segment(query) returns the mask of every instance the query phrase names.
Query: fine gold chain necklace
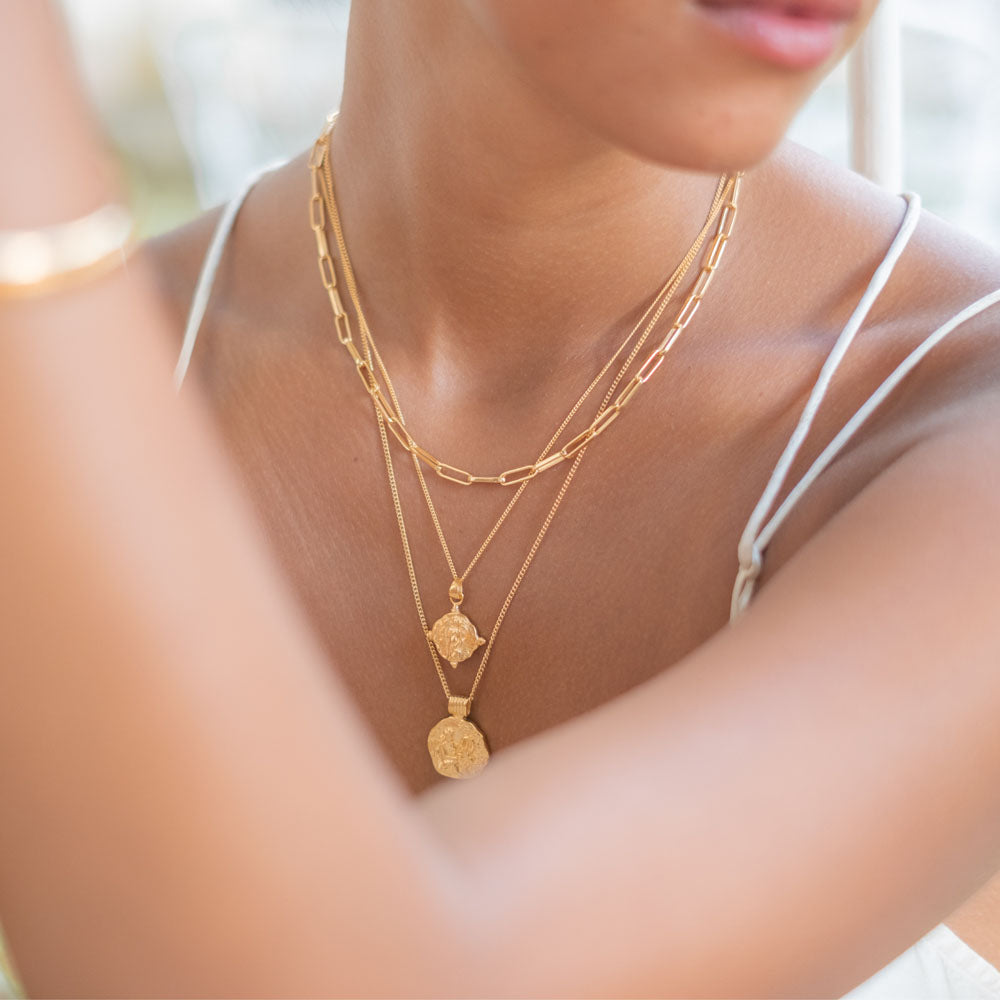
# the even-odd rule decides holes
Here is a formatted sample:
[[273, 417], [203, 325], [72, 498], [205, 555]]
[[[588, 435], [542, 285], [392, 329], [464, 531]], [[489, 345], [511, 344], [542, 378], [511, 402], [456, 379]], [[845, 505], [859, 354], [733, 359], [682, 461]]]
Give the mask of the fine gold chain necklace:
[[719, 227], [699, 277], [670, 330], [658, 346], [645, 360], [637, 373], [621, 390], [613, 402], [595, 418], [589, 426], [560, 449], [541, 460], [491, 476], [479, 476], [439, 460], [416, 442], [399, 419], [378, 383], [375, 371], [354, 342], [349, 319], [340, 296], [326, 239], [323, 198], [316, 174], [329, 157], [328, 138], [337, 116], [335, 112], [328, 117], [325, 128], [314, 144], [308, 164], [313, 175], [313, 188], [310, 203], [310, 223], [316, 237], [321, 277], [333, 308], [338, 338], [353, 359], [362, 382], [392, 433], [409, 452], [433, 469], [441, 478], [464, 485], [479, 483], [518, 485], [572, 457], [594, 437], [598, 436], [616, 419], [624, 407], [657, 370], [670, 347], [697, 311], [725, 248], [735, 216], [742, 172], [726, 179], [723, 195], [729, 195], [723, 206]]
[[[316, 235], [320, 272], [333, 308], [339, 339], [349, 348], [351, 344], [350, 324], [336, 288], [336, 280], [325, 237], [324, 207], [329, 213], [334, 228], [342, 265], [362, 335], [363, 359], [357, 349], [350, 352], [372, 397], [407, 567], [420, 623], [449, 705], [449, 716], [435, 725], [428, 737], [428, 748], [436, 770], [447, 777], [471, 777], [485, 766], [489, 755], [482, 732], [468, 718], [471, 705], [505, 614], [567, 490], [586, 449], [589, 436], [574, 449], [574, 461], [504, 601], [488, 642], [478, 635], [473, 625], [457, 608], [463, 598], [462, 583], [485, 550], [532, 477], [526, 476], [463, 575], [458, 576], [418, 460], [418, 455], [408, 448], [453, 579], [449, 592], [453, 610], [428, 629], [414, 569], [386, 431], [386, 424], [404, 426], [398, 399], [364, 317], [334, 198], [327, 140], [336, 116], [332, 115], [317, 144], [309, 161], [314, 184], [309, 217]], [[741, 174], [728, 183], [722, 175], [704, 228], [682, 262], [628, 336], [567, 415], [537, 461], [542, 462], [571, 419], [655, 306], [657, 312], [612, 382], [598, 410], [596, 422], [606, 410], [611, 397], [699, 249], [726, 194], [730, 197], [706, 264], [695, 286], [699, 302], [718, 263], [732, 228]], [[452, 695], [434, 645], [455, 666], [486, 641], [486, 648], [468, 697]], [[384, 407], [370, 389], [375, 382], [373, 356], [392, 400], [392, 413], [379, 389]], [[322, 197], [317, 211], [317, 172], [321, 167], [325, 184], [325, 206]], [[693, 315], [690, 295], [680, 313], [689, 312], [679, 332]], [[668, 334], [666, 350], [677, 339]], [[658, 367], [662, 354], [648, 374]]]
[[[459, 608], [464, 598], [464, 583], [528, 485], [527, 479], [522, 482], [463, 573], [458, 573], [419, 462], [411, 455], [423, 495], [452, 578], [449, 593], [451, 610], [438, 619], [427, 632], [442, 657], [454, 667], [471, 657], [485, 642], [472, 622]], [[656, 313], [613, 380], [610, 392], [618, 385], [696, 256], [721, 206], [726, 176], [720, 178], [706, 222], [679, 266], [667, 280], [626, 338], [570, 410], [540, 455], [538, 461], [544, 459], [578, 410], [654, 309]], [[371, 363], [373, 355], [392, 401], [394, 417], [405, 427], [405, 423], [391, 379], [378, 350], [364, 315], [351, 262], [344, 238], [334, 191], [328, 146], [323, 160], [322, 171], [326, 210], [333, 228], [344, 275], [356, 314], [365, 349], [366, 360]]]

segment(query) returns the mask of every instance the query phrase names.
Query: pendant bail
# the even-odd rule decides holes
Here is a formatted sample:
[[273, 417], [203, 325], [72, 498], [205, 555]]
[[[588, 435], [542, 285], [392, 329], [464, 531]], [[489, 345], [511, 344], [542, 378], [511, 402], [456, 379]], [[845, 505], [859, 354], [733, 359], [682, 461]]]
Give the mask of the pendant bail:
[[456, 718], [463, 719], [467, 718], [471, 708], [472, 698], [453, 695], [449, 697], [449, 706], [448, 710], [450, 715]]
[[464, 597], [463, 587], [461, 578], [455, 578], [449, 588], [449, 597], [453, 604], [455, 611], [461, 603]]

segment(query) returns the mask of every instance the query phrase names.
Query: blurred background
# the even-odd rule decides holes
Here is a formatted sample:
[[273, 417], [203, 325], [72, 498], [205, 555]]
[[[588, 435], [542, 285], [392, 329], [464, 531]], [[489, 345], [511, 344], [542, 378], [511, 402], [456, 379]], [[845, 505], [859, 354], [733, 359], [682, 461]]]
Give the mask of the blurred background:
[[[144, 237], [170, 228], [234, 193], [243, 177], [257, 166], [291, 157], [306, 148], [318, 133], [328, 110], [337, 106], [341, 89], [349, 0], [62, 0], [91, 93], [121, 158]], [[1000, 0], [894, 0], [901, 26], [902, 92], [902, 189], [919, 191], [927, 207], [1000, 248], [1000, 76]], [[850, 161], [848, 69], [844, 62], [824, 84], [796, 120], [790, 137], [847, 166]]]

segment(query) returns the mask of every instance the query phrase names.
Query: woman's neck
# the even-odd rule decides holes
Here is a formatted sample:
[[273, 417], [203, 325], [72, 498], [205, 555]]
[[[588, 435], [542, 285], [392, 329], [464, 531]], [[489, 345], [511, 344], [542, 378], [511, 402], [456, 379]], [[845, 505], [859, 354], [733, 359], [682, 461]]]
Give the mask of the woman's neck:
[[408, 358], [433, 365], [446, 356], [461, 370], [497, 361], [511, 372], [542, 356], [551, 364], [604, 356], [682, 258], [703, 223], [718, 176], [668, 168], [636, 158], [608, 144], [551, 104], [518, 74], [516, 66], [470, 17], [464, 4], [401, 4], [391, 0], [364, 0], [352, 12], [343, 102], [330, 147], [337, 197], [368, 320], [380, 342], [406, 338]]

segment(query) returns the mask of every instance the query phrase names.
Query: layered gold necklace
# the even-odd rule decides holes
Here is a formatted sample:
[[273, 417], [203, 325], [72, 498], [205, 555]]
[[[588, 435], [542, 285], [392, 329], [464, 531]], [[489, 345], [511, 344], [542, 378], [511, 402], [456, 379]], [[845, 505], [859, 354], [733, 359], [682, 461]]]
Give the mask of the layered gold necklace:
[[[449, 715], [430, 729], [428, 748], [434, 768], [444, 777], [471, 778], [486, 766], [490, 754], [482, 731], [467, 717], [503, 619], [573, 478], [589, 442], [604, 431], [662, 363], [662, 359], [695, 314], [721, 259], [735, 219], [742, 173], [721, 176], [704, 226], [680, 264], [665, 282], [629, 334], [572, 407], [535, 462], [491, 476], [474, 475], [438, 459], [418, 444], [407, 429], [396, 393], [364, 315], [336, 204], [328, 142], [338, 115], [332, 113], [313, 148], [309, 161], [312, 183], [309, 217], [316, 240], [320, 274], [331, 304], [337, 335], [352, 359], [373, 404], [406, 564], [420, 624], [447, 700]], [[459, 608], [464, 598], [464, 583], [532, 479], [569, 458], [574, 459], [502, 605], [487, 641]], [[452, 579], [447, 593], [452, 607], [429, 628], [418, 587], [389, 444], [387, 428], [410, 455]], [[480, 483], [518, 487], [463, 573], [457, 571], [423, 473], [422, 464], [427, 464], [442, 478], [465, 486]], [[704, 266], [667, 335], [613, 400], [614, 393], [697, 255], [720, 210], [721, 216]], [[590, 425], [556, 451], [552, 450], [573, 417], [645, 323], [644, 330], [613, 379]], [[455, 668], [486, 645], [468, 696], [453, 695], [438, 655]], [[332, 226], [343, 274], [358, 321], [362, 349], [355, 344], [349, 316], [341, 299], [326, 234], [327, 216]], [[386, 387], [378, 385], [379, 373]]]

